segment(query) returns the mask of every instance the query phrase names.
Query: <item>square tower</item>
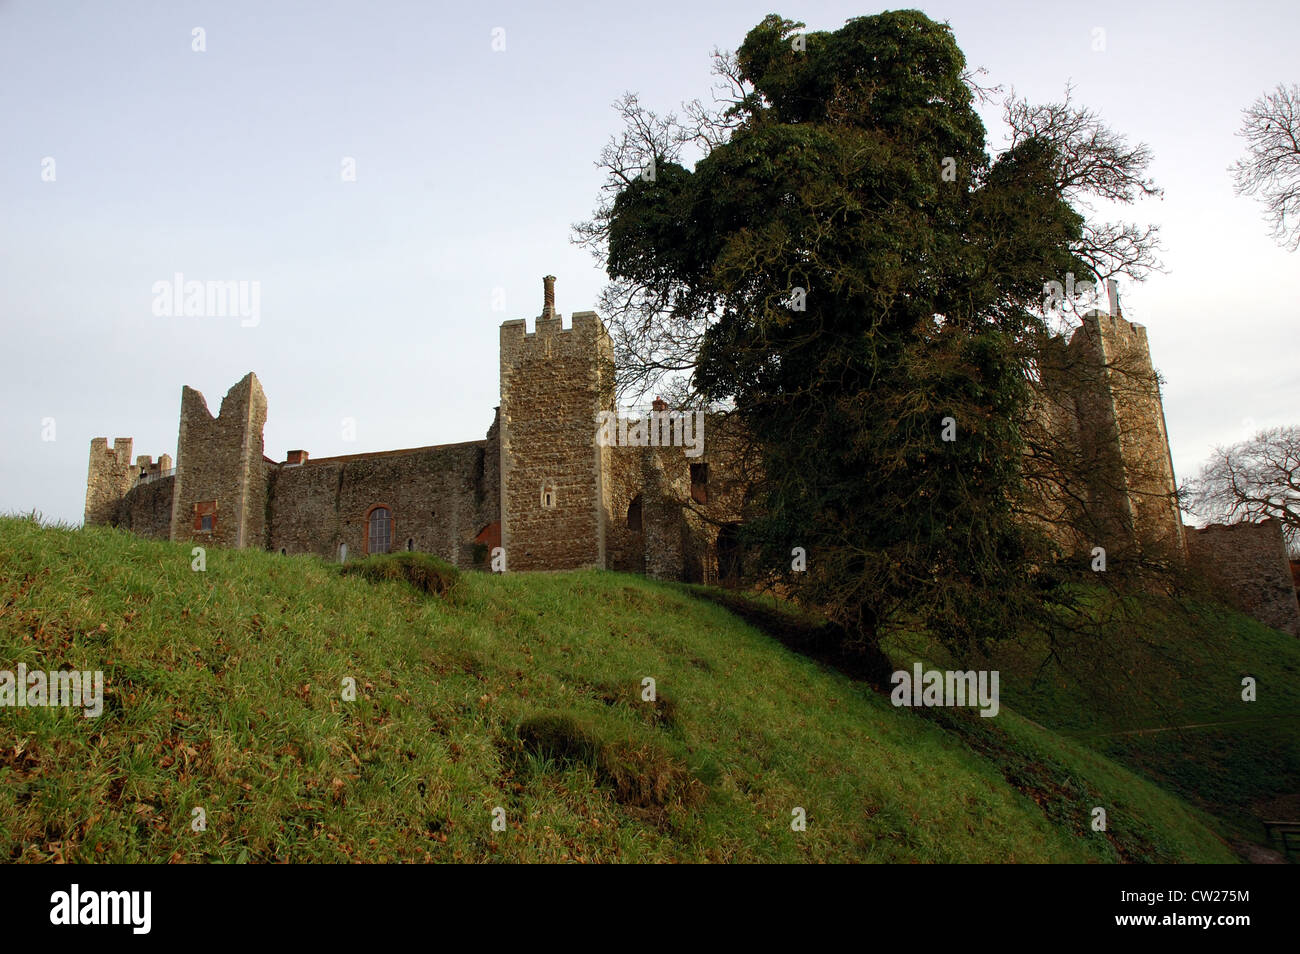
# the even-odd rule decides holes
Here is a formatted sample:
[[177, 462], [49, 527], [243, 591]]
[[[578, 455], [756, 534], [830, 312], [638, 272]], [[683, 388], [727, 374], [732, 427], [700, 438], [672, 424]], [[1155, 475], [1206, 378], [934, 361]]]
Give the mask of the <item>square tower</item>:
[[1146, 328], [1119, 315], [1094, 312], [1085, 316], [1068, 347], [1076, 357], [1076, 367], [1088, 369], [1076, 397], [1082, 432], [1093, 453], [1084, 453], [1091, 462], [1094, 492], [1101, 510], [1110, 514], [1118, 536], [1111, 546], [1131, 545], [1166, 558], [1182, 559], [1187, 549], [1176, 493], [1176, 485], [1158, 379], [1151, 362]]
[[528, 333], [525, 320], [506, 321], [500, 328], [500, 420], [501, 540], [508, 571], [606, 567], [606, 528], [609, 518], [609, 449], [596, 441], [598, 413], [614, 409], [614, 365], [612, 341], [596, 312], [574, 312], [570, 329], [563, 327], [562, 318], [554, 309], [554, 276], [544, 277], [544, 306], [533, 333]]

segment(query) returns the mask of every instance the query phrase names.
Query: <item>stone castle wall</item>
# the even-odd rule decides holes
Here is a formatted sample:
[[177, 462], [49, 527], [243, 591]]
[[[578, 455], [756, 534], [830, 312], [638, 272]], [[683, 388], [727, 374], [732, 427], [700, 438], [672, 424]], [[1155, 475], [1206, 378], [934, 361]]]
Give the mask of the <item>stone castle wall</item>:
[[[215, 418], [200, 393], [186, 386], [182, 395], [176, 472], [167, 477], [170, 458], [131, 460], [132, 440], [92, 440], [87, 484], [86, 524], [117, 524], [149, 537], [339, 558], [342, 545], [350, 558], [364, 556], [369, 549], [368, 516], [376, 506], [388, 507], [392, 520], [390, 549], [432, 552], [464, 568], [478, 564], [486, 548], [499, 540], [511, 571], [604, 567], [671, 579], [716, 583], [735, 573], [743, 556], [733, 542], [754, 484], [742, 434], [723, 416], [707, 416], [701, 456], [687, 456], [683, 447], [602, 445], [596, 438], [599, 412], [615, 410], [614, 347], [595, 312], [576, 312], [568, 329], [554, 308], [554, 278], [546, 277], [543, 312], [531, 334], [521, 319], [500, 326], [500, 409], [484, 441], [311, 460], [300, 450], [280, 465], [262, 456], [267, 400], [253, 373], [229, 389]], [[1212, 528], [1185, 535], [1179, 515], [1164, 415], [1145, 330], [1117, 315], [1088, 315], [1069, 341], [1059, 341], [1044, 352], [1025, 474], [1035, 502], [1026, 515], [1055, 537], [1067, 556], [1104, 545], [1110, 555], [1132, 550], [1181, 560], [1189, 551], [1199, 566], [1214, 570], [1248, 612], [1289, 632], [1300, 632], [1295, 596], [1278, 531], [1267, 524]]]
[[1259, 523], [1215, 524], [1199, 529], [1187, 528], [1186, 535], [1191, 566], [1223, 589], [1241, 610], [1268, 625], [1300, 637], [1300, 608], [1280, 522], [1270, 518]]
[[175, 479], [173, 475], [136, 484], [119, 503], [113, 524], [139, 535], [156, 540], [170, 540], [170, 535]]
[[[749, 482], [736, 466], [741, 456], [735, 442], [735, 430], [721, 414], [706, 415], [700, 456], [688, 457], [683, 447], [610, 447], [611, 518], [607, 538], [611, 568], [642, 573], [658, 578], [710, 583], [718, 583], [717, 537], [724, 527], [742, 521], [742, 506]], [[634, 503], [640, 508], [640, 530], [628, 525]], [[700, 482], [692, 483], [692, 466], [705, 468]], [[643, 408], [633, 419], [649, 416]]]
[[410, 549], [433, 553], [464, 569], [474, 566], [474, 536], [496, 519], [499, 485], [494, 458], [499, 456], [494, 439], [382, 453], [310, 460], [299, 466], [279, 466], [270, 473], [269, 497], [270, 525], [269, 549], [290, 554], [311, 553], [337, 560], [343, 543], [350, 558], [363, 556], [369, 551], [368, 516], [376, 506], [387, 507], [391, 516], [391, 551]]

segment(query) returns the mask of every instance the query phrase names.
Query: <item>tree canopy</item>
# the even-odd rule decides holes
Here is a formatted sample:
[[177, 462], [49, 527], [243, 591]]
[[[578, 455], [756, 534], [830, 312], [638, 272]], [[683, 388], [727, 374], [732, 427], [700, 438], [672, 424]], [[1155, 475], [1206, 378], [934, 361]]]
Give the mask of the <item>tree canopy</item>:
[[[734, 57], [718, 56], [719, 71], [735, 91], [724, 112], [688, 109], [689, 122], [657, 117], [630, 97], [621, 104], [629, 129], [602, 157], [612, 174], [607, 200], [578, 234], [603, 252], [612, 285], [606, 300], [643, 373], [684, 370], [697, 397], [731, 406], [758, 447], [763, 476], [747, 532], [774, 570], [786, 564], [795, 545], [809, 553], [808, 571], [793, 582], [868, 645], [892, 619], [918, 615], [945, 640], [969, 645], [1007, 634], [1045, 588], [1040, 542], [1017, 516], [1035, 354], [1048, 330], [1042, 299], [1045, 281], [1100, 273], [1107, 260], [1132, 273], [1150, 265], [1153, 232], [1098, 231], [1076, 206], [1079, 195], [1106, 183], [1120, 200], [1156, 191], [1140, 174], [1149, 156], [1111, 134], [1098, 143], [1096, 117], [1065, 102], [1056, 114], [1021, 106], [1013, 145], [991, 160], [966, 61], [949, 28], [913, 10], [852, 19], [838, 31], [802, 33], [803, 25], [772, 15], [750, 31]], [[1088, 245], [1097, 236], [1128, 244], [1117, 260]], [[691, 168], [683, 157], [689, 146], [702, 154]]]

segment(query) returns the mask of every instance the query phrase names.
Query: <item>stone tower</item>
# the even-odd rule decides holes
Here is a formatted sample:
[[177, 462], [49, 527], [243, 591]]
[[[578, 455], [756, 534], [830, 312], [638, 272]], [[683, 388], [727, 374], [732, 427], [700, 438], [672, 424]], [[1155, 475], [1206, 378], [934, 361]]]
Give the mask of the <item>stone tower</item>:
[[598, 412], [614, 409], [614, 348], [600, 318], [593, 312], [574, 312], [571, 328], [564, 328], [554, 305], [554, 276], [544, 277], [544, 305], [534, 333], [528, 333], [524, 319], [504, 322], [500, 329], [500, 422], [501, 538], [509, 570], [565, 569], [606, 566], [606, 529], [610, 511], [609, 449], [596, 441]]
[[1158, 380], [1151, 362], [1146, 329], [1124, 319], [1115, 306], [1112, 314], [1090, 312], [1070, 340], [1069, 348], [1077, 374], [1075, 399], [1084, 456], [1091, 474], [1093, 504], [1103, 526], [1109, 527], [1110, 544], [1098, 541], [1109, 550], [1123, 550], [1135, 546], [1150, 555], [1175, 559], [1186, 555], [1186, 542], [1176, 496], [1176, 485]]
[[250, 372], [224, 396], [218, 416], [213, 418], [201, 393], [189, 387], [183, 387], [171, 521], [171, 539], [225, 547], [266, 546], [266, 473], [263, 455], [263, 430], [267, 415], [267, 399], [255, 375]]
[[108, 449], [107, 438], [99, 437], [91, 441], [84, 521], [85, 525], [109, 525], [115, 522], [118, 505], [133, 485], [137, 471], [133, 467], [131, 457], [133, 446], [133, 438], [116, 438], [112, 449]]

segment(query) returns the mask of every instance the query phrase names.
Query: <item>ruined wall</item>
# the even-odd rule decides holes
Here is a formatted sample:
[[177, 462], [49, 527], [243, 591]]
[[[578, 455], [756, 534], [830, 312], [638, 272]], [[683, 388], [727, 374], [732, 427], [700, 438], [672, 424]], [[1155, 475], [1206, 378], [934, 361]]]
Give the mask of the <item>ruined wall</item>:
[[1268, 625], [1300, 637], [1300, 610], [1280, 523], [1270, 518], [1259, 523], [1216, 524], [1200, 529], [1187, 528], [1186, 535], [1190, 564], [1207, 578], [1223, 587], [1233, 603], [1249, 615]]
[[118, 506], [114, 521], [115, 525], [147, 538], [162, 540], [170, 540], [170, 533], [175, 477], [166, 476], [136, 484], [124, 497]]
[[[607, 540], [611, 569], [643, 573], [657, 578], [713, 583], [718, 581], [717, 537], [722, 527], [742, 520], [742, 505], [751, 482], [741, 465], [741, 449], [734, 425], [724, 425], [722, 416], [711, 414], [706, 417], [700, 456], [688, 457], [683, 447], [611, 447], [611, 517]], [[703, 500], [695, 499], [692, 493], [691, 465], [708, 467]], [[641, 530], [628, 527], [628, 509], [640, 497]]]
[[[218, 416], [213, 418], [201, 393], [189, 387], [183, 387], [171, 529], [172, 540], [230, 547], [265, 546], [267, 471], [263, 455], [263, 430], [267, 415], [267, 400], [255, 375], [250, 372], [224, 396]], [[215, 501], [214, 528], [207, 531], [194, 527], [200, 505]]]
[[[610, 449], [609, 464], [606, 474], [610, 500], [606, 539], [607, 567], [612, 570], [642, 574], [646, 571], [644, 527], [645, 523], [643, 458], [639, 448], [635, 450], [615, 447]], [[640, 529], [629, 526], [629, 511], [639, 497]]]
[[115, 521], [118, 506], [127, 492], [133, 485], [137, 471], [133, 468], [131, 458], [133, 438], [116, 438], [112, 450], [108, 447], [107, 438], [96, 438], [91, 441], [84, 520], [85, 525], [112, 525]]
[[474, 537], [498, 517], [499, 485], [493, 460], [499, 453], [494, 440], [488, 440], [380, 453], [310, 460], [299, 466], [276, 466], [269, 476], [270, 549], [290, 554], [313, 553], [331, 560], [339, 559], [340, 545], [346, 543], [349, 560], [368, 553], [368, 515], [375, 506], [388, 507], [392, 521], [391, 551], [405, 550], [409, 539], [414, 550], [432, 553], [465, 569], [474, 565]]
[[637, 453], [641, 458], [641, 470], [643, 481], [643, 541], [645, 574], [653, 578], [678, 580], [690, 575], [685, 567], [686, 539], [685, 507], [689, 492], [689, 481], [680, 460], [684, 457], [681, 448], [627, 448], [628, 453]]
[[[606, 566], [606, 531], [614, 505], [607, 479], [611, 449], [596, 444], [597, 412], [613, 408], [614, 375], [612, 342], [595, 312], [574, 313], [569, 330], [552, 310], [553, 290], [547, 285], [547, 304], [531, 335], [523, 320], [507, 321], [500, 328], [500, 461], [502, 540], [509, 570], [558, 569]], [[554, 507], [544, 507], [543, 494], [548, 485], [554, 492]]]

